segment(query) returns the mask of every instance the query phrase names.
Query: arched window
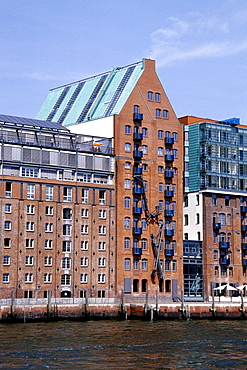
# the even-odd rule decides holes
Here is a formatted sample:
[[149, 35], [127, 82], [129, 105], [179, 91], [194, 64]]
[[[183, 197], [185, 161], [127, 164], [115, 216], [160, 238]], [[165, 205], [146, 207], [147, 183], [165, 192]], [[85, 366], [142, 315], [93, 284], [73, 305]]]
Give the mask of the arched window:
[[130, 258], [125, 258], [124, 261], [124, 270], [130, 270]]
[[130, 238], [129, 237], [125, 237], [124, 240], [124, 249], [130, 249]]
[[214, 260], [218, 260], [218, 250], [214, 250]]
[[188, 214], [185, 214], [184, 217], [184, 225], [188, 225]]
[[147, 270], [147, 259], [143, 259], [142, 262], [142, 270], [145, 271]]

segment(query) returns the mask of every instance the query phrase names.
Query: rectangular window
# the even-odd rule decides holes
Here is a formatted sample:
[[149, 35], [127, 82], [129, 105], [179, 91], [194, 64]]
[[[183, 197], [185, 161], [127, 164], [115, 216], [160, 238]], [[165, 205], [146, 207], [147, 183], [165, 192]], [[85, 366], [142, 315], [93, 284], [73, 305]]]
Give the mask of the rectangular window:
[[33, 184], [28, 184], [27, 191], [27, 199], [34, 199], [35, 195], [35, 185]]
[[153, 92], [152, 91], [148, 91], [148, 100], [152, 101], [153, 99]]
[[88, 265], [88, 258], [86, 257], [82, 257], [81, 260], [81, 264], [79, 264], [83, 267], [87, 267]]
[[10, 248], [11, 244], [11, 239], [9, 238], [4, 238], [4, 248]]
[[34, 214], [35, 206], [33, 205], [27, 205], [26, 209], [26, 213], [29, 214]]
[[125, 134], [131, 134], [131, 126], [129, 125], [125, 125]]
[[87, 283], [88, 281], [88, 274], [82, 273], [84, 274], [80, 274], [80, 282], [83, 283]]
[[[45, 232], [53, 232], [53, 223], [45, 223]], [[70, 226], [69, 224], [68, 226]]]
[[133, 270], [139, 270], [139, 259], [135, 258], [134, 257], [133, 264]]
[[124, 188], [126, 189], [130, 189], [131, 187], [131, 180], [129, 179], [125, 179], [124, 182]]
[[106, 235], [106, 226], [101, 226], [103, 225], [99, 226], [99, 234], [102, 235]]
[[11, 213], [12, 209], [12, 205], [10, 204], [5, 204], [5, 213]]
[[5, 221], [4, 224], [4, 229], [9, 231], [10, 229], [11, 231], [11, 221]]
[[44, 266], [52, 266], [52, 257], [48, 256], [44, 257]]
[[6, 182], [5, 189], [5, 194], [6, 198], [10, 198], [12, 195], [12, 183], [10, 182]]
[[124, 249], [130, 249], [130, 238], [126, 237], [125, 239], [124, 237]]
[[3, 265], [6, 265], [4, 266], [9, 265], [10, 265], [10, 256], [4, 256], [3, 259]]
[[105, 267], [106, 265], [106, 259], [104, 257], [100, 257], [99, 259], [98, 257], [98, 266], [101, 267]]
[[146, 145], [142, 145], [142, 150], [143, 154], [148, 154], [148, 146]]
[[142, 270], [145, 271], [147, 270], [147, 259], [143, 259], [142, 262]]
[[81, 225], [81, 234], [88, 234], [88, 232], [89, 228], [88, 225]]
[[63, 241], [62, 250], [63, 252], [70, 253], [71, 251], [71, 241], [64, 241], [66, 240]]
[[53, 201], [53, 186], [49, 185], [47, 185], [46, 188], [46, 201]]
[[26, 222], [26, 231], [34, 231], [34, 222]]
[[25, 259], [25, 265], [28, 266], [33, 266], [34, 258], [33, 256], [26, 256]]
[[45, 273], [44, 276], [44, 283], [52, 283], [52, 274], [50, 273]]
[[81, 241], [81, 250], [88, 250], [88, 241]]
[[124, 270], [130, 270], [130, 258], [125, 258], [124, 261]]
[[26, 239], [26, 248], [29, 249], [33, 249], [34, 247], [34, 239]]
[[155, 112], [156, 112], [156, 116], [157, 118], [161, 118], [161, 109], [156, 109]]
[[126, 229], [130, 229], [130, 218], [129, 217], [125, 217], [124, 220], [124, 228]]
[[72, 225], [66, 224], [64, 225], [63, 226], [63, 235], [66, 236], [70, 236], [71, 234], [72, 229]]
[[148, 129], [146, 128], [142, 128], [142, 133], [143, 137], [148, 137]]
[[105, 274], [98, 274], [98, 283], [103, 284], [101, 283], [105, 283]]
[[70, 269], [71, 263], [71, 259], [68, 257], [63, 257], [62, 260], [62, 269]]
[[45, 249], [52, 249], [53, 245], [53, 241], [51, 240], [45, 240]]
[[82, 209], [81, 212], [81, 217], [84, 218], [88, 218], [89, 210], [87, 209]]
[[98, 250], [106, 250], [106, 242], [101, 242], [101, 240], [98, 244]]
[[63, 201], [66, 202], [72, 202], [72, 188], [70, 187], [64, 187], [63, 190]]
[[158, 139], [163, 139], [164, 138], [164, 134], [163, 130], [158, 130]]
[[169, 117], [168, 110], [163, 110], [163, 117], [164, 119], [168, 119]]
[[64, 286], [70, 286], [71, 282], [71, 276], [68, 274], [63, 274], [61, 277], [61, 285]]
[[99, 210], [99, 219], [106, 219], [106, 210]]
[[82, 189], [82, 202], [83, 204], [87, 204], [88, 202], [88, 196], [89, 190], [87, 189]]
[[38, 172], [39, 172], [37, 168], [29, 168], [23, 167], [22, 170], [22, 176], [26, 177], [30, 177], [37, 178], [38, 176]]
[[46, 206], [46, 215], [52, 216], [53, 214], [53, 207], [51, 206]]
[[106, 204], [106, 191], [104, 190], [100, 190], [99, 193], [99, 204], [102, 205]]
[[9, 283], [9, 273], [4, 273], [3, 276], [3, 281], [2, 279], [3, 283]]
[[155, 100], [156, 102], [160, 102], [160, 93], [155, 93]]

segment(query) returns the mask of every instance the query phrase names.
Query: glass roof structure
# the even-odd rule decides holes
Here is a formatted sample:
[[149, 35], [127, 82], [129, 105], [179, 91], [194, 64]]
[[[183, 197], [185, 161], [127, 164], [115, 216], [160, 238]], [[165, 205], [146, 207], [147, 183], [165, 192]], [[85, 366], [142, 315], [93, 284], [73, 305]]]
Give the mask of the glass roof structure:
[[43, 120], [26, 118], [14, 116], [0, 114], [0, 124], [9, 123], [22, 126], [26, 126], [42, 128], [54, 130], [64, 130], [68, 131], [60, 124], [55, 122], [45, 121]]

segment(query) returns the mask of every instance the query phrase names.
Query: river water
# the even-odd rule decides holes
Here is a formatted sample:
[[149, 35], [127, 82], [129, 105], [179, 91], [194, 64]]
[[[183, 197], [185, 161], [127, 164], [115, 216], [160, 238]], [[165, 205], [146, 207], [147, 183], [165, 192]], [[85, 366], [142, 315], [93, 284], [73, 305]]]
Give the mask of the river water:
[[204, 321], [163, 321], [153, 322], [131, 321], [104, 321], [72, 322], [66, 321], [43, 323], [0, 324], [0, 369], [97, 369], [231, 369], [247, 369], [247, 321]]

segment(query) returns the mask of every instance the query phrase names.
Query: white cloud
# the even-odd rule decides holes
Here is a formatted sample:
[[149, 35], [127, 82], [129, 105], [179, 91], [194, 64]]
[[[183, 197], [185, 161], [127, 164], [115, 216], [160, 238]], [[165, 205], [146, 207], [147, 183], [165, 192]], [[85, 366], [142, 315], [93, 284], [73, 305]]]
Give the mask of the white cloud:
[[226, 21], [219, 19], [215, 16], [206, 18], [198, 13], [189, 14], [190, 20], [182, 20], [172, 17], [166, 19], [168, 26], [163, 28], [158, 29], [151, 34], [151, 57], [156, 60], [158, 66], [166, 65], [179, 60], [202, 58], [222, 57], [237, 54], [247, 49], [247, 38], [239, 37], [239, 30], [236, 31], [237, 24], [232, 24], [230, 19]]

